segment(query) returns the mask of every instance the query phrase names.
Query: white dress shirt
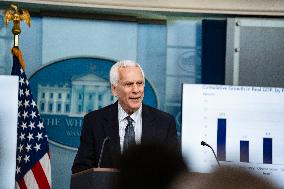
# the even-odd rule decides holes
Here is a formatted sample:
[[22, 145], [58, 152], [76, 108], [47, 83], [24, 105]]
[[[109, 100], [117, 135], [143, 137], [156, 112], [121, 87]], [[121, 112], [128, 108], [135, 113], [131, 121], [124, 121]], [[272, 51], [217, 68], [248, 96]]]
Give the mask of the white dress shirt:
[[[133, 120], [133, 123], [135, 135], [135, 140], [136, 144], [140, 144], [141, 143], [142, 129], [142, 106], [141, 104], [140, 108], [131, 115], [130, 116]], [[118, 104], [118, 112], [119, 130], [120, 142], [121, 152], [123, 152], [123, 146], [125, 133], [125, 129], [127, 125], [127, 121], [125, 118], [130, 115], [128, 115], [123, 109], [119, 103]]]

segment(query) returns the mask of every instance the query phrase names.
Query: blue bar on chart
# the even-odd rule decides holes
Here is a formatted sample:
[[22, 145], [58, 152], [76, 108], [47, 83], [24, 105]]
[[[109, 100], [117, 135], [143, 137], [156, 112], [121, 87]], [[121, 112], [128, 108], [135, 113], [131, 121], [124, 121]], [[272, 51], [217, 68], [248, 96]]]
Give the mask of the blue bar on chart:
[[218, 118], [217, 129], [217, 159], [220, 161], [226, 161], [226, 119], [222, 118]]
[[272, 164], [272, 138], [263, 138], [263, 163], [266, 164]]
[[245, 140], [241, 140], [240, 143], [240, 162], [249, 162], [249, 141]]

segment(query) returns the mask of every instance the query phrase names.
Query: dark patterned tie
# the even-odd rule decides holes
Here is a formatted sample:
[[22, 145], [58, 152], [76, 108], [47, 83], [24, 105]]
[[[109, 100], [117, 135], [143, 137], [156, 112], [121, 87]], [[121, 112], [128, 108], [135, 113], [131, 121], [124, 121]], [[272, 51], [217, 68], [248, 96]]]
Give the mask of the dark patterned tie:
[[124, 151], [130, 147], [128, 146], [134, 145], [135, 143], [135, 135], [133, 123], [133, 119], [129, 116], [126, 117], [127, 122], [128, 122], [126, 127], [125, 130], [124, 142], [123, 151]]

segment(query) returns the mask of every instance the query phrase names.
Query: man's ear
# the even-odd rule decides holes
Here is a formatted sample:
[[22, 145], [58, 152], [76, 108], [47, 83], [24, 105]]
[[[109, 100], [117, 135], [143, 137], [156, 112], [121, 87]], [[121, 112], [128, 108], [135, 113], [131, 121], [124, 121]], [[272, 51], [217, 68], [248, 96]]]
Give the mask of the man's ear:
[[115, 96], [116, 98], [117, 94], [117, 86], [113, 85], [111, 85], [111, 88], [113, 96]]

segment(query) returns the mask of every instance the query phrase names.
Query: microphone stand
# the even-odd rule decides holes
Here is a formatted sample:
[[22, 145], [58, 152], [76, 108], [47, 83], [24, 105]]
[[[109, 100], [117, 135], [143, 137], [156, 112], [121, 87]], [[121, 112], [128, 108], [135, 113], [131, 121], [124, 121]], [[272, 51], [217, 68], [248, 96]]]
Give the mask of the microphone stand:
[[108, 138], [107, 136], [103, 141], [100, 153], [98, 164], [98, 168], [100, 168], [102, 157], [104, 149], [104, 148], [106, 141], [110, 140], [109, 136]]
[[205, 146], [209, 147], [212, 151], [217, 162], [219, 167], [221, 167], [216, 155], [215, 151], [213, 149], [210, 145], [203, 141], [201, 141], [201, 145], [204, 146]]

